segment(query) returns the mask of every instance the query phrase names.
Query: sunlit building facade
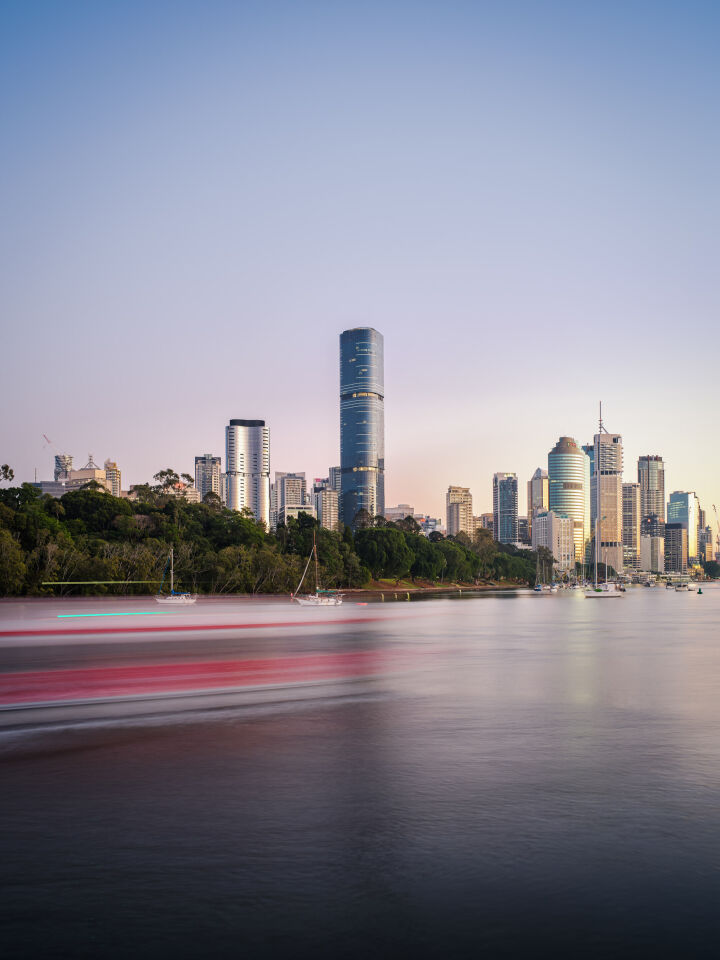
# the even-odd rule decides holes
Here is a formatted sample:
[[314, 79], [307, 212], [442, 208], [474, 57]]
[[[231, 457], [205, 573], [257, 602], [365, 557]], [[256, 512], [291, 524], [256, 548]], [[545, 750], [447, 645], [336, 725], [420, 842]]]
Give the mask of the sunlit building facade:
[[680, 523], [687, 532], [687, 548], [689, 561], [696, 561], [698, 557], [698, 527], [700, 507], [698, 499], [694, 492], [675, 491], [670, 494], [667, 505], [667, 524], [674, 524]]
[[207, 453], [195, 457], [195, 488], [198, 492], [201, 500], [208, 494], [213, 493], [223, 500], [222, 478], [221, 457]]
[[257, 520], [269, 527], [270, 517], [270, 444], [269, 429], [263, 420], [232, 419], [226, 429], [226, 482], [227, 506], [231, 509], [239, 511], [249, 509]]
[[[599, 530], [600, 548], [598, 560], [602, 563], [613, 568], [617, 574], [623, 572], [623, 551], [622, 522], [623, 516], [622, 491], [623, 453], [622, 436], [602, 432], [594, 436], [591, 481], [591, 522], [594, 530]], [[597, 485], [598, 481], [600, 485], [600, 494], [598, 499]], [[598, 516], [598, 502], [600, 511]]]
[[354, 528], [356, 516], [363, 510], [372, 517], [385, 514], [384, 477], [384, 344], [382, 335], [376, 329], [363, 327], [346, 330], [340, 336], [340, 439], [341, 465], [340, 515], [343, 523]]
[[688, 569], [688, 531], [681, 523], [667, 522], [665, 528], [664, 548], [665, 554], [665, 571], [669, 573], [686, 574]]
[[641, 504], [641, 489], [639, 483], [624, 483], [622, 487], [623, 509], [622, 523], [623, 555], [624, 566], [632, 571], [640, 569]]
[[665, 493], [664, 462], [661, 456], [654, 455], [646, 455], [638, 458], [638, 481], [641, 491], [641, 518], [655, 514], [660, 520], [665, 521]]
[[462, 531], [472, 539], [474, 534], [472, 493], [469, 488], [450, 485], [446, 494], [446, 524], [448, 536], [455, 536]]
[[565, 436], [560, 438], [548, 455], [548, 470], [549, 486], [548, 491], [549, 507], [555, 514], [572, 520], [576, 562], [585, 562], [590, 540], [590, 459], [573, 438]]
[[532, 532], [532, 548], [545, 547], [551, 551], [558, 570], [564, 573], [573, 573], [575, 566], [575, 551], [574, 524], [572, 518], [560, 516], [551, 510], [546, 511], [536, 511]]
[[539, 510], [549, 510], [549, 479], [547, 471], [537, 468], [532, 477], [527, 483], [527, 511], [528, 533], [531, 537], [532, 529], [532, 520], [534, 511]]

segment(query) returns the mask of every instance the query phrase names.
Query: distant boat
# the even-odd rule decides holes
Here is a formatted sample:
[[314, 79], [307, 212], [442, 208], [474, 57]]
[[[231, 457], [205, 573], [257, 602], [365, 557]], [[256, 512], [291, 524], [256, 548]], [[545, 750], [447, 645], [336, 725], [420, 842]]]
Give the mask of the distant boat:
[[[174, 592], [174, 548], [171, 548], [161, 584], [156, 599], [158, 603], [170, 605], [183, 605], [194, 604], [198, 598], [196, 596], [186, 592]], [[169, 562], [170, 566], [170, 593], [166, 595], [161, 594], [167, 568]]]
[[[319, 588], [318, 563], [316, 540], [314, 530], [313, 533], [313, 547], [300, 581], [295, 591], [291, 596], [291, 599], [301, 605], [316, 606], [336, 606], [342, 604], [342, 595], [334, 591], [324, 591]], [[314, 557], [315, 564], [315, 593], [299, 596], [298, 594], [301, 587], [310, 564]]]

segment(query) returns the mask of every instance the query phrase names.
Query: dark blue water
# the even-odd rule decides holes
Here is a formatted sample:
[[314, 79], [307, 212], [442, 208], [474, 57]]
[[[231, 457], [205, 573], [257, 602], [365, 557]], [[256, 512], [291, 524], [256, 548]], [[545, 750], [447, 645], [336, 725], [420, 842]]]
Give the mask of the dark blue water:
[[700, 597], [638, 589], [613, 604], [574, 597], [506, 597], [415, 605], [404, 621], [344, 628], [322, 644], [368, 643], [417, 651], [417, 659], [397, 675], [384, 676], [363, 696], [259, 712], [233, 711], [167, 723], [48, 732], [4, 757], [2, 775], [2, 952], [9, 957], [288, 957], [643, 956], [717, 956], [720, 944], [720, 589]]

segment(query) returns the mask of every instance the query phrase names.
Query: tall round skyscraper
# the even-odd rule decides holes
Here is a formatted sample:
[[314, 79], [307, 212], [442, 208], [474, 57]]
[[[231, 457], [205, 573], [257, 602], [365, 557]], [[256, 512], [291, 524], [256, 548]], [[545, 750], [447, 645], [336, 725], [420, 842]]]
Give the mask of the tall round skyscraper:
[[246, 508], [251, 510], [256, 520], [263, 522], [269, 529], [270, 511], [270, 453], [269, 430], [264, 420], [232, 419], [226, 429], [226, 464], [227, 506], [231, 509], [240, 511]]
[[340, 521], [354, 529], [357, 513], [365, 510], [370, 516], [383, 515], [385, 508], [384, 485], [384, 348], [382, 335], [372, 328], [361, 327], [344, 331], [340, 336], [340, 436], [341, 470]]
[[549, 499], [549, 509], [558, 515], [572, 520], [576, 562], [584, 562], [590, 538], [590, 459], [572, 438], [566, 436], [560, 438], [548, 455]]

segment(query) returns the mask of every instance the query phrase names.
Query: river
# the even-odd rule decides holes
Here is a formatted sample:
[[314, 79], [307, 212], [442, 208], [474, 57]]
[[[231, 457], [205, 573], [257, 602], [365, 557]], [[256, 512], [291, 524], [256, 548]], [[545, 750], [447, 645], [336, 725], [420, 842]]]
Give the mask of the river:
[[0, 603], [0, 747], [2, 806], [0, 941], [7, 957], [367, 957], [717, 956], [720, 943], [720, 585], [708, 585], [701, 595], [637, 587], [610, 605], [572, 592], [541, 596], [525, 592], [308, 611], [280, 601], [203, 601], [185, 611], [156, 612], [146, 599]]

